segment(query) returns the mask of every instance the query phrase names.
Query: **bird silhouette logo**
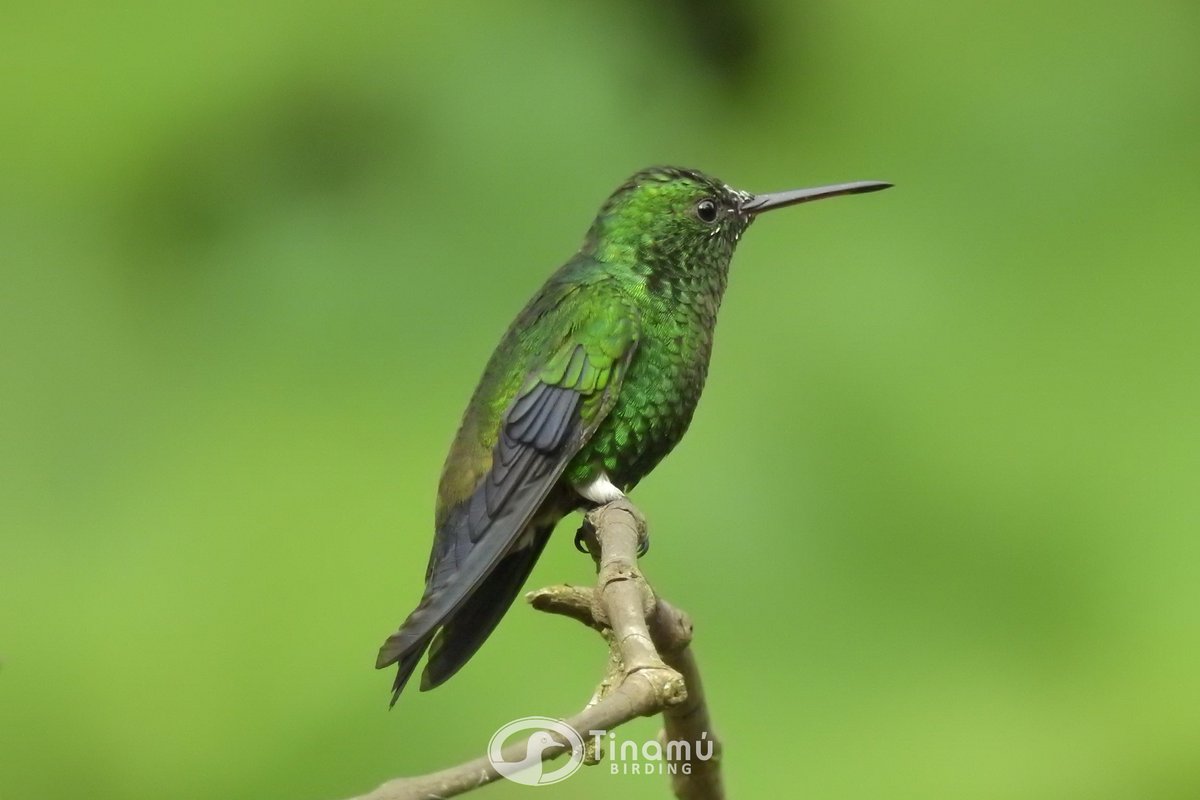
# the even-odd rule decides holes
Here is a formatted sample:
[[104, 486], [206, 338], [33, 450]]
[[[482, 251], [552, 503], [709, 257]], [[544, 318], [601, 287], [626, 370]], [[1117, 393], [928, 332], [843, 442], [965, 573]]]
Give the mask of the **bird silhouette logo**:
[[[506, 779], [528, 786], [543, 786], [561, 782], [575, 773], [584, 761], [584, 739], [574, 728], [562, 721], [547, 717], [532, 716], [515, 720], [503, 726], [494, 733], [488, 745], [488, 760], [498, 773]], [[550, 759], [569, 751], [568, 762], [554, 769], [548, 769]], [[515, 734], [528, 734], [523, 740], [515, 739]]]

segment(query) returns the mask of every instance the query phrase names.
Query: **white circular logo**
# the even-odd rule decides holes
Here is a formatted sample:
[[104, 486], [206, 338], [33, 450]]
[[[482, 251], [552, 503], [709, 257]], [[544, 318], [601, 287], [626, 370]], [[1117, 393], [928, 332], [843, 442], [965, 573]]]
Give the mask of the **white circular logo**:
[[[563, 721], [541, 716], [531, 716], [515, 720], [498, 729], [489, 741], [487, 758], [499, 774], [509, 780], [528, 786], [545, 786], [562, 781], [574, 774], [582, 764], [584, 752], [584, 742], [579, 733]], [[525, 753], [515, 760], [506, 760], [502, 752], [507, 741], [515, 734], [532, 730], [525, 743]], [[567, 763], [555, 769], [547, 771], [548, 764], [543, 762], [543, 754], [548, 748], [565, 745], [570, 747], [570, 753]]]

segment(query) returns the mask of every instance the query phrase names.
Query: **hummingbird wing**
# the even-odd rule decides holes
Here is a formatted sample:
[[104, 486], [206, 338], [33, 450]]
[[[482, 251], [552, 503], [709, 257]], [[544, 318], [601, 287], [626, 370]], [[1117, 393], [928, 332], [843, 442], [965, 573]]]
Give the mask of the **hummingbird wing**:
[[[475, 608], [467, 615], [481, 626], [469, 636], [456, 624], [453, 635], [438, 643], [439, 666], [434, 677], [444, 680], [473, 654], [510, 604], [544, 543], [544, 536], [522, 537], [564, 470], [613, 405], [639, 336], [638, 316], [629, 296], [609, 280], [581, 283], [565, 279], [562, 273], [548, 283], [517, 319], [494, 354], [464, 420], [443, 474], [437, 528], [422, 600], [397, 631], [381, 646], [376, 667], [398, 663], [393, 704], [439, 627], [447, 624], [479, 588], [502, 586], [507, 597], [483, 597], [478, 604], [503, 604], [494, 615]], [[488, 581], [507, 555], [508, 566]], [[518, 558], [520, 548], [531, 551]]]

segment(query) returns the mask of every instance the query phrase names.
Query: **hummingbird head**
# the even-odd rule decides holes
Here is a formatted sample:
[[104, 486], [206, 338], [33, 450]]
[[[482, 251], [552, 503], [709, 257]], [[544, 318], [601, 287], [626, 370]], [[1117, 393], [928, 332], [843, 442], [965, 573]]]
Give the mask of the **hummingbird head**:
[[648, 272], [651, 277], [697, 277], [696, 272], [719, 272], [723, 278], [734, 249], [744, 231], [762, 212], [827, 197], [886, 189], [892, 184], [877, 182], [860, 182], [758, 195], [732, 188], [719, 180], [695, 170], [672, 167], [650, 167], [633, 175], [605, 201], [585, 240], [583, 250], [603, 262], [623, 264]]
[[585, 241], [584, 249], [592, 249], [599, 260], [611, 263], [631, 263], [653, 270], [658, 266], [684, 269], [714, 260], [728, 260], [738, 240], [752, 218], [740, 212], [740, 204], [751, 197], [697, 171], [672, 167], [652, 167], [634, 174], [610, 196], [601, 209]]

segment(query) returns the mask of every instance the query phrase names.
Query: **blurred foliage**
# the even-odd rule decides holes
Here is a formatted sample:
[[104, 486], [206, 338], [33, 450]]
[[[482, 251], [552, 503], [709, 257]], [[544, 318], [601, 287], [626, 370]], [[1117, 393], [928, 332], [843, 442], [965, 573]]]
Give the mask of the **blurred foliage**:
[[[664, 162], [700, 167], [751, 191], [874, 177], [898, 183], [890, 193], [802, 207], [756, 224], [736, 257], [708, 389], [688, 439], [635, 494], [656, 531], [647, 569], [661, 591], [693, 614], [733, 796], [860, 798], [1192, 798], [1200, 795], [1200, 603], [1197, 255], [1200, 250], [1200, 11], [1178, 0], [990, 4], [855, 2], [389, 3], [130, 3], [9, 4], [0, 33], [0, 233], [3, 432], [0, 465], [0, 797], [335, 798], [477, 754], [495, 728], [519, 715], [571, 713], [599, 675], [600, 650], [587, 632], [516, 607], [479, 657], [448, 686], [385, 711], [390, 676], [371, 670], [375, 649], [419, 596], [439, 466], [466, 399], [499, 333], [545, 275], [573, 251], [604, 195], [637, 167]], [[666, 797], [665, 780], [592, 770], [541, 792], [546, 797]], [[590, 577], [563, 528], [532, 578], [538, 584]], [[488, 796], [526, 797], [527, 788], [505, 784]]]

